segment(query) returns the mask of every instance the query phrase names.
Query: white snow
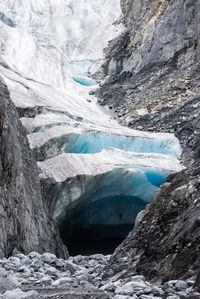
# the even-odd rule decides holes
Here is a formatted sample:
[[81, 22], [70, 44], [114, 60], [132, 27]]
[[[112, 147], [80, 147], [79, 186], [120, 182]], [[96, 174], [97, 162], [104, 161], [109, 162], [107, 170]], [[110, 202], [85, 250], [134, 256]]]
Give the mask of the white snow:
[[53, 178], [57, 182], [63, 182], [69, 178], [75, 177], [79, 175], [83, 175], [94, 176], [103, 173], [108, 172], [116, 168], [125, 168], [133, 171], [138, 171], [138, 167], [141, 168], [146, 168], [153, 169], [159, 172], [160, 171], [171, 173], [177, 172], [183, 169], [178, 160], [167, 155], [155, 154], [151, 153], [151, 154], [142, 153], [126, 152], [113, 148], [109, 148], [104, 150], [99, 153], [93, 154], [63, 154], [47, 160], [43, 162], [38, 162], [39, 167], [42, 171], [41, 178], [45, 178], [49, 177]]
[[123, 29], [123, 25], [112, 25], [121, 17], [120, 0], [42, 0], [31, 0], [27, 1], [21, 0], [1, 0], [0, 5], [0, 10], [4, 15], [12, 20], [17, 26], [11, 27], [0, 21], [0, 36], [6, 37], [6, 41], [1, 39], [2, 46], [0, 51], [3, 59], [10, 67], [25, 77], [31, 78], [38, 81], [56, 86], [63, 86], [67, 87], [71, 82], [71, 77], [72, 73], [82, 73], [82, 67], [87, 71], [90, 70], [95, 71], [101, 65], [103, 58], [103, 50], [107, 45], [108, 41], [119, 34]]

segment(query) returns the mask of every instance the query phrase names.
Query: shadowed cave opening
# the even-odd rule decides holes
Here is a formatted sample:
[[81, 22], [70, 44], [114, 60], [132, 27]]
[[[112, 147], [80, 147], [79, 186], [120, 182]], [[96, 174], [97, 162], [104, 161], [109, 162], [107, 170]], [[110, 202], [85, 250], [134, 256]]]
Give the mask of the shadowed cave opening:
[[102, 178], [96, 181], [94, 180], [84, 186], [84, 192], [80, 197], [76, 205], [68, 206], [64, 217], [59, 221], [60, 225], [60, 234], [63, 241], [68, 248], [70, 255], [74, 256], [79, 254], [86, 255], [99, 253], [106, 254], [111, 254], [119, 244], [123, 241], [134, 226], [137, 214], [145, 208], [146, 204], [152, 201], [158, 188], [166, 181], [168, 174], [153, 170], [147, 169], [142, 169], [138, 172], [131, 172], [123, 170], [115, 170], [107, 174]]
[[69, 212], [68, 216], [60, 223], [60, 230], [61, 236], [65, 244], [67, 244], [69, 251], [71, 255], [82, 254], [90, 254], [99, 253], [108, 254], [112, 253], [117, 246], [122, 242], [125, 237], [133, 227], [136, 216], [140, 211], [144, 209], [146, 204], [142, 199], [135, 197], [119, 195], [120, 196], [113, 196], [100, 199], [96, 202], [80, 204], [76, 208]]

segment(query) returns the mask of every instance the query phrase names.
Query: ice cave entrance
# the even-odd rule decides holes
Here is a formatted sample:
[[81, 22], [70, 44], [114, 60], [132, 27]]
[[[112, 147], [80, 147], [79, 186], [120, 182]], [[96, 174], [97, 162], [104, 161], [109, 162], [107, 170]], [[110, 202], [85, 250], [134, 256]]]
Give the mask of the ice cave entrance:
[[97, 84], [96, 83], [90, 79], [86, 78], [77, 77], [73, 77], [74, 82], [75, 82], [81, 85], [89, 87], [89, 86], [93, 86]]
[[[71, 255], [100, 253], [109, 254], [122, 242], [130, 231], [134, 226], [137, 214], [149, 203], [154, 199], [157, 191], [166, 180], [170, 173], [165, 170], [165, 164], [170, 162], [166, 156], [177, 158], [180, 154], [181, 150], [177, 139], [169, 135], [143, 136], [128, 136], [98, 131], [86, 131], [69, 135], [62, 140], [62, 152], [73, 154], [73, 158], [79, 163], [79, 159], [75, 159], [81, 154], [82, 160], [87, 159], [87, 154], [91, 154], [100, 153], [103, 149], [105, 161], [114, 165], [112, 170], [109, 169], [102, 173], [97, 171], [98, 164], [91, 164], [91, 168], [96, 167], [87, 173], [82, 172], [78, 175], [69, 179], [66, 184], [61, 190], [60, 201], [54, 210], [58, 214], [61, 210], [62, 216], [57, 218], [60, 224], [60, 231], [62, 239], [67, 246]], [[163, 154], [163, 165], [157, 165], [146, 163], [153, 156], [156, 162], [155, 154]], [[129, 152], [146, 153], [147, 155], [130, 154]], [[66, 197], [67, 203], [63, 211], [63, 201]], [[58, 195], [60, 186], [53, 191]], [[134, 163], [133, 159], [137, 159], [138, 163]], [[139, 161], [139, 157], [144, 160]]]
[[111, 254], [115, 249], [124, 239], [134, 226], [136, 217], [139, 212], [145, 208], [146, 204], [152, 201], [161, 184], [165, 182], [169, 174], [155, 170], [139, 167], [131, 169], [116, 169], [103, 175], [95, 177], [88, 177], [86, 180], [80, 176], [79, 181], [82, 187], [77, 203], [67, 207], [65, 216], [60, 220], [60, 234], [71, 255], [83, 254], [85, 255], [98, 253]]

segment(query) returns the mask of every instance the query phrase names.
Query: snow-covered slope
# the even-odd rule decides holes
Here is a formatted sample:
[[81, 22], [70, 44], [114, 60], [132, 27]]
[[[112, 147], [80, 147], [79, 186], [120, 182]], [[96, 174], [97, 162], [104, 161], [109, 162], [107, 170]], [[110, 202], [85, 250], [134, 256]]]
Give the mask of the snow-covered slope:
[[28, 1], [20, 0], [2, 0], [0, 4], [0, 31], [1, 57], [10, 67], [25, 77], [49, 84], [59, 86], [68, 86], [73, 72], [80, 73], [84, 72], [90, 69], [96, 70], [97, 66], [101, 64], [103, 57], [103, 50], [106, 46], [108, 41], [117, 35], [122, 29], [122, 25], [113, 26], [113, 23], [119, 18], [121, 13], [119, 0], [52, 0], [32, 0]]
[[[144, 203], [151, 201], [156, 191], [169, 174], [183, 169], [178, 160], [181, 151], [178, 141], [173, 135], [151, 133], [135, 131], [119, 125], [116, 120], [100, 107], [91, 92], [96, 86], [89, 76], [91, 71], [97, 71], [103, 59], [103, 50], [109, 40], [113, 38], [123, 29], [121, 25], [114, 25], [121, 15], [120, 6], [120, 0], [42, 0], [19, 1], [3, 0], [0, 4], [0, 71], [8, 86], [12, 99], [17, 107], [22, 121], [28, 132], [30, 144], [41, 171], [41, 179], [45, 186], [47, 200], [50, 204], [51, 214], [60, 219], [65, 216], [67, 207], [76, 202], [92, 200], [100, 202], [111, 195], [117, 208], [118, 196], [128, 196], [135, 200], [137, 209], [144, 207]], [[130, 211], [129, 218], [123, 221], [130, 223], [134, 222]], [[129, 210], [129, 203], [125, 208]], [[139, 197], [140, 203], [137, 203]]]

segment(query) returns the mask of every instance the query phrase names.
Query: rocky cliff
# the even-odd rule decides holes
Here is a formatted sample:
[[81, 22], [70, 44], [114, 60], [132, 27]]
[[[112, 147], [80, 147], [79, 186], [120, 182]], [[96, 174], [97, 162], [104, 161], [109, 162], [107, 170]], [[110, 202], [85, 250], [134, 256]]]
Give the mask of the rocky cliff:
[[138, 219], [138, 223], [134, 230], [114, 253], [106, 270], [105, 276], [111, 276], [117, 273], [124, 277], [137, 273], [142, 274], [153, 280], [163, 280], [184, 277], [195, 277], [199, 271], [199, 261], [200, 231], [199, 220], [200, 212], [199, 208], [200, 188], [199, 156], [200, 148], [199, 140], [200, 132], [200, 102], [199, 95], [200, 89], [199, 78], [200, 74], [199, 61], [199, 19], [200, 5], [198, 1], [192, 0], [137, 1], [138, 0], [121, 1], [126, 26], [126, 30], [121, 37], [111, 42], [107, 51], [107, 62], [102, 69], [107, 78], [98, 92], [100, 104], [107, 106], [116, 113], [116, 117], [124, 124], [141, 130], [173, 132], [179, 139], [183, 148], [182, 161], [189, 169], [170, 177], [157, 196], [155, 200]]
[[104, 66], [104, 72], [114, 76], [116, 79], [116, 70], [122, 80], [126, 75], [130, 76], [137, 73], [145, 68], [149, 68], [150, 66], [164, 64], [172, 62], [179, 68], [185, 68], [198, 60], [199, 54], [199, 3], [195, 0], [159, 0], [153, 1], [149, 0], [145, 1], [131, 0], [126, 1], [121, 1], [124, 15], [124, 20], [127, 30], [123, 33], [121, 37], [111, 42], [110, 48], [107, 52], [107, 62]]
[[9, 256], [15, 252], [19, 251], [25, 253], [35, 250], [39, 252], [48, 251], [56, 253], [59, 256], [65, 257], [67, 253], [60, 239], [53, 220], [46, 215], [45, 208], [41, 196], [40, 183], [38, 177], [38, 173], [36, 164], [32, 157], [25, 131], [19, 119], [18, 114], [13, 104], [10, 99], [9, 93], [5, 84], [0, 81], [0, 142], [1, 146], [0, 151], [0, 257]]

